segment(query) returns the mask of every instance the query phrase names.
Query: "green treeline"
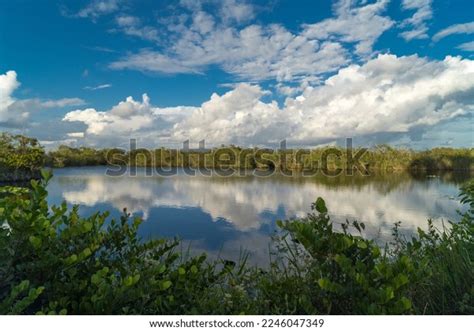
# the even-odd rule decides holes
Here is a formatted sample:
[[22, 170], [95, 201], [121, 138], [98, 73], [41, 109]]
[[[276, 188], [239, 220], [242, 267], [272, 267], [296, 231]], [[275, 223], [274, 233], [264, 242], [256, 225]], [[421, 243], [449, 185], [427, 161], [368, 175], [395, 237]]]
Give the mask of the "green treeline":
[[44, 150], [37, 140], [33, 138], [29, 138], [21, 135], [13, 135], [2, 133], [0, 136], [0, 182], [5, 181], [10, 181], [29, 180], [32, 178], [39, 178], [41, 168], [43, 167], [45, 159], [45, 154]]
[[395, 225], [392, 242], [383, 248], [363, 236], [365, 225], [359, 222], [348, 223], [337, 229], [330, 219], [324, 200], [318, 197], [307, 217], [278, 222], [280, 229], [273, 242], [270, 266], [265, 268], [247, 266], [245, 261], [211, 261], [204, 255], [192, 257], [180, 253], [178, 241], [160, 240], [144, 241], [137, 235], [141, 219], [131, 219], [126, 212], [120, 220], [109, 220], [107, 212], [81, 217], [77, 206], [71, 209], [64, 203], [59, 206], [48, 206], [46, 189], [50, 174], [43, 171], [43, 181], [31, 181], [31, 189], [3, 188], [0, 197], [0, 290], [0, 314], [313, 314], [474, 314], [474, 181], [463, 187], [461, 197], [468, 211], [441, 229], [436, 229], [430, 221], [427, 232], [420, 229], [414, 238], [404, 238], [398, 233], [399, 224]]
[[55, 168], [78, 166], [114, 165], [148, 167], [184, 167], [213, 169], [217, 168], [248, 169], [269, 169], [298, 171], [311, 173], [321, 169], [332, 171], [343, 169], [350, 169], [362, 171], [402, 171], [406, 170], [421, 171], [474, 171], [474, 148], [439, 148], [423, 151], [416, 151], [408, 149], [399, 149], [384, 145], [368, 149], [359, 149], [349, 150], [338, 147], [331, 147], [311, 149], [294, 149], [280, 150], [238, 147], [234, 146], [216, 148], [204, 151], [196, 150], [181, 150], [161, 148], [152, 150], [140, 149], [129, 151], [118, 149], [96, 149], [88, 147], [75, 147], [62, 146], [47, 153], [36, 139], [4, 133], [0, 135], [0, 181], [36, 178], [44, 165]]
[[287, 150], [283, 151], [270, 149], [244, 148], [233, 146], [216, 148], [206, 151], [189, 151], [160, 148], [155, 150], [139, 149], [129, 152], [118, 149], [95, 149], [83, 147], [77, 148], [62, 146], [55, 150], [48, 153], [46, 157], [46, 165], [53, 167], [86, 166], [113, 164], [146, 167], [167, 167], [218, 168], [227, 167], [237, 169], [283, 169], [306, 171], [321, 169], [346, 169], [352, 166], [358, 169], [389, 171], [415, 170], [424, 171], [448, 171], [455, 170], [470, 171], [474, 170], [474, 149], [437, 148], [424, 151], [417, 151], [406, 149], [398, 149], [383, 145], [364, 151], [360, 150], [349, 151], [343, 148], [333, 147], [304, 150]]

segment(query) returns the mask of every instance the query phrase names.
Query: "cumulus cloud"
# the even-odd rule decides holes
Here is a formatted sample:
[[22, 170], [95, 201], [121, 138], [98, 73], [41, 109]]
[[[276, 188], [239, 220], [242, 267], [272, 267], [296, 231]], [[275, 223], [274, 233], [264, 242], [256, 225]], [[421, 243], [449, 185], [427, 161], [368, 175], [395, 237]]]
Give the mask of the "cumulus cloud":
[[92, 108], [88, 108], [84, 110], [78, 110], [67, 113], [63, 121], [77, 121], [85, 123], [88, 127], [86, 133], [93, 135], [102, 135], [106, 134], [111, 135], [122, 133], [137, 131], [145, 128], [151, 125], [152, 121], [149, 103], [149, 99], [145, 93], [141, 102], [135, 101], [132, 97], [128, 97], [125, 101], [119, 103], [108, 112], [99, 112]]
[[363, 65], [352, 65], [339, 71], [338, 74], [327, 79], [324, 85], [313, 89], [307, 89], [299, 98], [287, 100], [286, 107], [288, 112], [301, 114], [298, 129], [291, 137], [296, 141], [307, 141], [312, 142], [324, 139], [367, 135], [381, 133], [406, 132], [422, 127], [428, 127], [471, 111], [474, 106], [474, 61], [448, 57], [443, 61], [431, 61], [417, 56], [399, 57], [392, 55], [381, 55]]
[[77, 98], [66, 98], [53, 100], [27, 99], [19, 100], [13, 97], [14, 91], [21, 85], [17, 78], [17, 73], [14, 71], [9, 71], [4, 74], [0, 75], [0, 124], [4, 126], [16, 126], [24, 123], [27, 119], [31, 111], [47, 108], [61, 108], [69, 106], [79, 106], [84, 104], [84, 100]]
[[442, 39], [451, 35], [458, 34], [470, 34], [474, 33], [474, 22], [470, 22], [468, 23], [458, 24], [452, 25], [440, 31], [433, 36], [433, 41], [437, 42], [438, 41]]
[[[200, 73], [214, 65], [242, 80], [257, 81], [275, 79], [280, 82], [298, 81], [335, 71], [348, 63], [352, 60], [349, 53], [351, 45], [355, 47], [355, 53], [365, 57], [371, 54], [373, 45], [380, 36], [393, 25], [392, 20], [382, 15], [389, 0], [380, 0], [370, 4], [359, 2], [357, 6], [351, 5], [351, 1], [339, 0], [334, 8], [336, 17], [314, 24], [305, 24], [298, 33], [291, 32], [279, 24], [262, 25], [249, 23], [241, 25], [253, 18], [251, 5], [229, 0], [218, 3], [220, 15], [212, 15], [204, 10], [200, 2], [195, 3], [187, 1], [181, 2], [191, 11], [178, 17], [162, 19], [167, 33], [161, 37], [160, 49], [146, 49], [126, 56], [112, 63], [110, 67], [114, 69], [128, 69], [164, 73]], [[134, 19], [126, 19], [128, 25], [138, 24]]]
[[13, 92], [21, 85], [17, 79], [17, 75], [15, 71], [9, 71], [4, 74], [0, 75], [0, 123], [5, 123], [19, 119], [25, 118], [28, 114], [22, 113], [17, 114], [13, 114], [10, 107], [15, 103], [15, 99], [12, 96]]
[[[276, 137], [284, 137], [291, 132], [285, 115], [279, 108], [276, 102], [265, 103], [260, 100], [265, 93], [258, 85], [240, 84], [233, 90], [221, 96], [213, 94], [210, 99], [183, 121], [174, 125], [173, 136], [179, 140], [189, 139], [194, 141], [205, 139], [211, 143], [219, 143], [238, 142], [248, 144], [259, 144], [272, 142]], [[207, 122], [207, 126], [202, 125]]]
[[[279, 106], [276, 101], [263, 101], [271, 96], [258, 85], [240, 84], [223, 95], [213, 94], [210, 99], [199, 107], [180, 107], [160, 109], [151, 106], [148, 98], [145, 94], [141, 103], [130, 97], [107, 112], [98, 112], [94, 109], [77, 110], [66, 115], [64, 121], [78, 121], [87, 124], [86, 134], [99, 138], [104, 135], [126, 134], [159, 133], [176, 142], [188, 139], [195, 141], [205, 139], [211, 144], [233, 143], [246, 145], [253, 144], [271, 144], [286, 139], [298, 145], [313, 145], [341, 138], [396, 133], [406, 133], [430, 127], [447, 120], [471, 113], [474, 109], [474, 61], [455, 57], [447, 57], [442, 61], [429, 60], [415, 55], [402, 57], [386, 54], [368, 61], [362, 65], [351, 65], [341, 70], [316, 87], [307, 87], [301, 95], [286, 99], [284, 106]], [[163, 121], [169, 125], [161, 131], [157, 128], [163, 128]]]
[[424, 39], [428, 38], [428, 27], [426, 22], [433, 18], [432, 0], [402, 0], [402, 9], [405, 10], [415, 11], [413, 15], [409, 18], [405, 19], [401, 24], [401, 28], [409, 28], [400, 34], [405, 40], [409, 41], [415, 39]]
[[385, 10], [389, 0], [380, 0], [364, 6], [354, 6], [355, 1], [347, 0], [340, 0], [335, 3], [334, 8], [336, 18], [327, 19], [317, 23], [305, 25], [305, 29], [303, 35], [308, 38], [322, 40], [329, 39], [356, 44], [355, 52], [360, 55], [367, 55], [371, 53], [373, 46], [376, 41], [384, 32], [392, 27], [394, 23], [390, 18], [381, 15]]
[[109, 110], [105, 111], [98, 111], [94, 108], [90, 108], [68, 112], [63, 119], [64, 122], [80, 122], [86, 125], [86, 129], [83, 133], [82, 137], [75, 133], [76, 138], [85, 138], [89, 144], [117, 144], [131, 138], [149, 137], [148, 143], [157, 143], [160, 138], [166, 135], [167, 130], [173, 123], [182, 119], [192, 108], [183, 106], [166, 108], [153, 107], [147, 94], [142, 94], [142, 101], [137, 101], [131, 97], [126, 98], [126, 100], [120, 102]]
[[363, 65], [351, 65], [326, 80], [323, 85], [313, 88], [307, 88], [303, 94], [295, 98], [288, 98], [283, 109], [278, 108], [275, 103], [264, 103], [260, 100], [262, 95], [258, 87], [243, 85], [221, 97], [214, 95], [211, 99], [184, 121], [176, 125], [174, 133], [178, 138], [204, 139], [217, 143], [246, 143], [250, 140], [256, 143], [275, 141], [285, 138], [297, 144], [315, 144], [340, 138], [384, 133], [407, 132], [418, 127], [428, 127], [440, 122], [466, 113], [473, 110], [474, 104], [472, 100], [474, 89], [474, 61], [448, 57], [443, 61], [430, 61], [416, 56], [404, 57], [397, 57], [393, 55], [381, 55]]

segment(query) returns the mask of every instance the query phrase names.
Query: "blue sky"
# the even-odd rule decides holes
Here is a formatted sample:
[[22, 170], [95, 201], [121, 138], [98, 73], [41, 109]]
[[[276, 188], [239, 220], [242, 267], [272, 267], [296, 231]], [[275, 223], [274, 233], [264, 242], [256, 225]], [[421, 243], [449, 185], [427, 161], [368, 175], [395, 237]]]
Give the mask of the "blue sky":
[[37, 136], [47, 148], [62, 144], [103, 146], [126, 145], [129, 138], [136, 138], [145, 146], [167, 145], [174, 146], [189, 138], [193, 143], [205, 138], [208, 144], [274, 145], [284, 138], [293, 146], [312, 146], [340, 142], [352, 136], [358, 144], [388, 143], [416, 148], [439, 146], [473, 146], [474, 73], [474, 19], [471, 0], [352, 0], [324, 1], [295, 0], [249, 1], [224, 0], [176, 1], [128, 0], [48, 1], [19, 0], [0, 2], [0, 130]]

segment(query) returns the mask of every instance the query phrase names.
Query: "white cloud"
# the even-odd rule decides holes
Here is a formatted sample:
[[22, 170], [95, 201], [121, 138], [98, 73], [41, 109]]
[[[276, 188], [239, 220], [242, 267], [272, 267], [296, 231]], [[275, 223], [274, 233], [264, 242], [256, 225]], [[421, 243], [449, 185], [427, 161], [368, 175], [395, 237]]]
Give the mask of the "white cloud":
[[119, 4], [122, 0], [92, 0], [87, 6], [83, 8], [77, 13], [76, 17], [87, 18], [97, 19], [100, 16], [110, 14], [119, 10]]
[[[234, 75], [243, 80], [257, 81], [275, 79], [280, 82], [297, 81], [335, 71], [351, 61], [348, 47], [354, 46], [356, 54], [366, 57], [371, 54], [373, 45], [383, 32], [390, 28], [393, 24], [392, 20], [381, 15], [389, 0], [379, 0], [374, 3], [356, 6], [349, 6], [347, 1], [339, 1], [335, 9], [336, 17], [314, 24], [304, 25], [299, 33], [294, 33], [277, 24], [264, 25], [250, 24], [240, 27], [236, 22], [241, 23], [253, 18], [251, 5], [228, 0], [220, 3], [221, 15], [213, 16], [204, 10], [200, 2], [196, 3], [184, 2], [187, 8], [191, 8], [191, 13], [163, 20], [167, 33], [161, 37], [159, 50], [147, 49], [126, 56], [110, 65], [114, 69], [128, 69], [164, 73], [201, 73], [211, 66], [216, 65], [226, 72]], [[136, 20], [128, 18], [121, 24], [136, 25]]]
[[9, 71], [4, 74], [0, 75], [0, 124], [11, 126], [22, 124], [28, 119], [30, 112], [44, 108], [61, 108], [69, 106], [79, 106], [85, 103], [82, 99], [76, 98], [67, 98], [52, 100], [30, 99], [25, 99], [19, 100], [13, 97], [14, 91], [21, 85], [17, 78], [17, 73], [14, 71]]
[[39, 142], [44, 148], [45, 146], [46, 151], [55, 150], [61, 146], [76, 146], [77, 140], [76, 138], [67, 138], [69, 139], [53, 140], [39, 140]]
[[265, 28], [257, 25], [251, 25], [241, 30], [230, 28], [223, 30], [214, 30], [203, 36], [196, 32], [190, 31], [184, 32], [172, 47], [171, 54], [164, 54], [156, 51], [146, 50], [131, 55], [111, 64], [112, 69], [132, 69], [165, 73], [198, 73], [204, 71], [210, 65], [217, 64], [225, 71], [233, 74], [244, 79], [255, 80], [275, 79], [283, 81], [295, 79], [300, 76], [315, 75], [335, 70], [348, 62], [344, 48], [340, 44], [333, 42], [326, 42], [320, 43], [315, 40], [309, 40], [302, 36], [296, 36], [277, 24]]
[[120, 30], [124, 32], [127, 35], [138, 37], [145, 40], [154, 41], [159, 41], [158, 31], [154, 28], [149, 26], [144, 26], [139, 18], [134, 16], [126, 15], [121, 15], [116, 18], [116, 22]]
[[254, 19], [257, 8], [247, 0], [180, 0], [179, 5], [188, 10], [195, 13], [203, 11], [203, 5], [214, 5], [216, 10], [223, 21], [229, 24], [236, 23], [240, 23]]
[[452, 25], [440, 31], [433, 36], [433, 41], [437, 42], [438, 41], [448, 36], [455, 34], [470, 34], [474, 33], [474, 22], [470, 22], [468, 23], [458, 24]]
[[[415, 56], [399, 57], [387, 54], [368, 61], [362, 65], [350, 65], [329, 78], [320, 86], [306, 88], [302, 94], [294, 98], [288, 98], [282, 108], [274, 101], [261, 101], [271, 96], [257, 85], [239, 84], [232, 90], [222, 95], [213, 94], [210, 99], [199, 107], [153, 108], [145, 94], [141, 103], [130, 97], [107, 112], [98, 112], [94, 109], [79, 110], [67, 114], [64, 120], [84, 122], [87, 126], [86, 133], [96, 138], [109, 135], [123, 135], [127, 138], [153, 135], [177, 142], [186, 140], [197, 141], [204, 139], [210, 144], [234, 143], [243, 145], [256, 144], [271, 144], [285, 138], [298, 145], [313, 145], [347, 137], [358, 137], [383, 134], [411, 133], [472, 112], [474, 108], [474, 61], [455, 57], [448, 57], [442, 61], [433, 61]], [[169, 125], [163, 127], [163, 120]]]
[[100, 84], [102, 85], [92, 86], [87, 86], [83, 88], [86, 90], [93, 90], [91, 91], [97, 90], [104, 89], [112, 87], [112, 85], [110, 84]]
[[95, 145], [100, 143], [107, 144], [118, 144], [126, 142], [130, 138], [138, 138], [149, 137], [149, 144], [155, 143], [164, 136], [166, 136], [166, 130], [174, 123], [180, 120], [194, 108], [181, 106], [177, 107], [164, 108], [152, 107], [148, 96], [143, 93], [141, 102], [129, 97], [119, 103], [107, 111], [98, 111], [93, 108], [72, 111], [66, 114], [63, 119], [64, 122], [82, 122], [87, 126], [83, 136], [89, 144]]
[[405, 10], [414, 10], [415, 12], [411, 17], [404, 20], [401, 25], [402, 28], [410, 28], [404, 31], [400, 34], [405, 40], [409, 41], [415, 39], [424, 39], [428, 38], [428, 33], [427, 35], [428, 27], [426, 21], [432, 19], [433, 15], [432, 4], [432, 0], [402, 0], [402, 8]]
[[143, 94], [143, 100], [141, 103], [134, 100], [130, 97], [113, 108], [108, 112], [99, 112], [92, 108], [73, 111], [66, 114], [63, 121], [77, 121], [85, 123], [88, 127], [86, 133], [93, 135], [112, 135], [136, 131], [140, 130], [152, 125], [152, 121], [149, 104], [149, 100], [147, 96]]
[[20, 86], [20, 84], [17, 79], [17, 75], [15, 71], [9, 71], [4, 74], [0, 75], [0, 123], [6, 123], [15, 120], [15, 118], [22, 118], [28, 116], [25, 113], [15, 114], [11, 112], [10, 105], [14, 104], [15, 100], [12, 96], [13, 92]]
[[61, 98], [63, 99], [51, 100], [46, 100], [42, 101], [37, 99], [28, 99], [31, 100], [35, 100], [40, 108], [62, 108], [70, 106], [80, 106], [85, 104], [84, 100], [83, 100], [79, 98]]
[[72, 133], [67, 133], [67, 136], [71, 138], [82, 138], [84, 137], [84, 133], [82, 132], [70, 132]]
[[[215, 144], [233, 142], [238, 142], [248, 144], [263, 144], [268, 143], [279, 137], [284, 138], [291, 132], [291, 128], [284, 113], [280, 110], [276, 102], [265, 103], [260, 100], [265, 93], [258, 85], [240, 84], [233, 90], [221, 96], [213, 94], [210, 99], [183, 121], [175, 125], [173, 129], [173, 137], [181, 142], [187, 139], [194, 141], [205, 139], [210, 143]], [[207, 123], [206, 127], [202, 123]]]
[[410, 132], [424, 127], [428, 127], [474, 110], [474, 61], [448, 57], [443, 61], [431, 61], [417, 56], [399, 57], [392, 55], [381, 55], [361, 66], [352, 65], [339, 71], [339, 73], [327, 79], [324, 85], [313, 89], [309, 88], [299, 98], [287, 100], [286, 109], [288, 114], [299, 114], [298, 129], [292, 135], [292, 140], [312, 143], [322, 140], [387, 133]]
[[225, 22], [233, 23], [232, 22], [240, 23], [248, 21], [254, 18], [255, 14], [255, 8], [250, 4], [244, 1], [228, 0], [221, 0], [220, 15]]
[[386, 8], [389, 0], [380, 0], [364, 6], [354, 6], [354, 1], [346, 0], [340, 0], [334, 4], [334, 10], [337, 16], [335, 18], [327, 19], [317, 23], [305, 25], [305, 30], [302, 34], [310, 39], [324, 40], [328, 39], [356, 44], [355, 52], [360, 55], [369, 55], [372, 51], [373, 45], [382, 34], [393, 26], [393, 21], [387, 17], [381, 16], [381, 14]]
[[463, 50], [463, 51], [474, 52], [474, 41], [470, 41], [472, 42], [467, 42], [459, 45], [457, 48]]

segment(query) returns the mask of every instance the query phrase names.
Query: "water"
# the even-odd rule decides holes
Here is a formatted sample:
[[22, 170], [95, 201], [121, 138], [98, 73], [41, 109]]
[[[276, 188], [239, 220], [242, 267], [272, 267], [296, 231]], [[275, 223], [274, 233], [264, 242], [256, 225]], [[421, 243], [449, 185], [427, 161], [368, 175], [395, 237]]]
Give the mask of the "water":
[[244, 247], [254, 263], [262, 264], [268, 261], [268, 248], [270, 237], [276, 230], [275, 220], [306, 215], [312, 203], [319, 195], [325, 199], [333, 220], [337, 222], [356, 219], [366, 224], [368, 236], [381, 240], [389, 239], [394, 222], [402, 221], [402, 232], [410, 236], [419, 227], [425, 228], [427, 219], [432, 218], [438, 224], [447, 219], [458, 219], [457, 211], [462, 208], [458, 198], [459, 187], [469, 177], [450, 174], [434, 178], [423, 177], [416, 179], [407, 174], [375, 175], [368, 177], [340, 177], [292, 178], [277, 176], [261, 178], [251, 176], [230, 178], [197, 176], [191, 177], [180, 172], [177, 176], [165, 178], [157, 176], [148, 177], [140, 169], [137, 176], [110, 177], [105, 175], [105, 167], [62, 168], [54, 171], [54, 176], [48, 187], [50, 203], [59, 204], [64, 200], [69, 204], [81, 204], [80, 213], [86, 216], [98, 211], [111, 210], [111, 217], [119, 217], [124, 208], [145, 220], [140, 228], [140, 235], [145, 238], [168, 237], [179, 237], [195, 252], [204, 251], [210, 255], [236, 260]]

